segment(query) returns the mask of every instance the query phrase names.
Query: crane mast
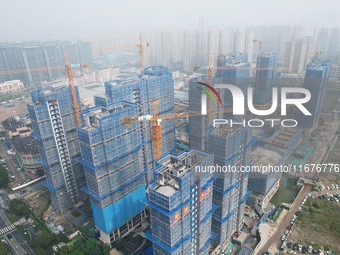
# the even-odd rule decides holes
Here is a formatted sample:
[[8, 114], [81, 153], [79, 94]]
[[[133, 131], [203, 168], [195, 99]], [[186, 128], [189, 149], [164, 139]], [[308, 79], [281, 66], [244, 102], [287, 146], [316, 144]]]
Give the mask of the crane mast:
[[137, 46], [139, 50], [140, 60], [141, 74], [145, 73], [144, 72], [145, 65], [144, 54], [145, 56], [144, 48], [149, 46], [149, 43], [143, 43], [142, 41], [142, 37], [140, 32], [139, 37], [139, 42], [135, 45]]
[[76, 95], [74, 81], [74, 76], [73, 71], [70, 64], [68, 55], [66, 53], [65, 58], [66, 63], [65, 66], [67, 70], [67, 74], [68, 76], [70, 89], [71, 93], [72, 101], [73, 106], [76, 120], [76, 124], [77, 126], [81, 125], [81, 118], [80, 116], [79, 107]]
[[151, 128], [152, 132], [152, 136], [154, 148], [154, 158], [157, 159], [161, 157], [162, 153], [162, 137], [163, 131], [161, 123], [162, 120], [158, 118], [158, 110], [159, 100], [155, 100], [153, 103], [153, 115], [154, 117], [153, 122]]

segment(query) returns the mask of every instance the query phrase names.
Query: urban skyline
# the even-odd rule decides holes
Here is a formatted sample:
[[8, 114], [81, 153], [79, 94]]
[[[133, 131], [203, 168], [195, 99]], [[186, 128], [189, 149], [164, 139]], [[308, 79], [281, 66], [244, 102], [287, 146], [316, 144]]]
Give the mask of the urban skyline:
[[[63, 1], [54, 4], [41, 1], [27, 2], [17, 0], [4, 3], [0, 17], [1, 31], [4, 31], [4, 40], [9, 41], [17, 40], [58, 39], [64, 39], [68, 38], [77, 39], [87, 34], [110, 33], [117, 30], [124, 31], [136, 27], [138, 31], [146, 28], [173, 27], [197, 27], [197, 17], [207, 15], [209, 23], [212, 27], [227, 26], [262, 26], [270, 24], [277, 25], [286, 25], [319, 26], [330, 27], [340, 23], [339, 18], [335, 11], [340, 4], [335, 0], [328, 1], [328, 4], [321, 5], [319, 1], [290, 1], [270, 3], [264, 0], [254, 2], [250, 0], [240, 2], [233, 0], [228, 2], [216, 0], [213, 4], [191, 1], [184, 2], [176, 1], [166, 7], [157, 1], [150, 0], [142, 2], [137, 1], [119, 2], [104, 2], [103, 5], [88, 1], [77, 1], [70, 3]], [[129, 10], [130, 19], [126, 19], [125, 10]], [[18, 11], [12, 15], [10, 10]], [[82, 11], [73, 11], [81, 7]], [[7, 21], [12, 20], [11, 26]], [[318, 17], [317, 20], [310, 17]], [[215, 8], [218, 6], [226, 8]], [[41, 23], [42, 18], [45, 22]], [[59, 17], [68, 17], [63, 19]]]

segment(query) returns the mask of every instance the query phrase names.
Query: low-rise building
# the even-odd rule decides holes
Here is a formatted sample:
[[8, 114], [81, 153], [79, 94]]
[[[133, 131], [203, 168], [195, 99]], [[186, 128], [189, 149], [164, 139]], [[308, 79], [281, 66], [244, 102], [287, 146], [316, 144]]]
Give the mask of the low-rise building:
[[24, 84], [19, 80], [10, 80], [12, 81], [7, 81], [3, 83], [0, 83], [0, 93], [9, 93], [17, 91], [24, 89]]
[[15, 150], [16, 154], [16, 158], [20, 167], [29, 172], [33, 173], [42, 166], [36, 160], [39, 156], [39, 152], [33, 137], [30, 136], [32, 132], [30, 120], [25, 116], [16, 116], [10, 118], [6, 120], [2, 123], [5, 130], [6, 130], [7, 136]]
[[280, 179], [283, 171], [276, 171], [279, 170], [277, 167], [282, 163], [283, 155], [278, 152], [262, 147], [257, 147], [251, 154], [251, 165], [258, 168], [259, 172], [252, 172], [249, 174], [248, 185], [248, 189], [252, 190], [252, 194], [248, 197], [247, 203], [252, 206], [256, 209], [263, 212], [266, 208], [270, 200], [279, 188]]

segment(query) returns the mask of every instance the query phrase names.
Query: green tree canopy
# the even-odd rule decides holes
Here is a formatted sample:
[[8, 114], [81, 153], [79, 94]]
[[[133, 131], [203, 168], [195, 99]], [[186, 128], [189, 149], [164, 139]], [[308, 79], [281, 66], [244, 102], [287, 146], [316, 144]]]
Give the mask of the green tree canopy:
[[0, 243], [0, 255], [7, 255], [8, 253], [7, 247], [1, 242]]
[[20, 199], [12, 199], [9, 204], [9, 206], [10, 210], [16, 214], [16, 215], [21, 216], [27, 216], [29, 215], [29, 211], [25, 203]]
[[8, 173], [7, 172], [4, 167], [0, 164], [0, 188], [5, 187], [8, 185], [9, 181]]

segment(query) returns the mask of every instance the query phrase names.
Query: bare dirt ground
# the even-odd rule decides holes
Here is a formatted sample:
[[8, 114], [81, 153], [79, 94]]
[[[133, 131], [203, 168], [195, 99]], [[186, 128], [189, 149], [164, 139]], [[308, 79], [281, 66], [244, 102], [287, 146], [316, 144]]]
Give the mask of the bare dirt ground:
[[25, 199], [27, 203], [30, 207], [34, 213], [35, 215], [40, 216], [43, 211], [49, 202], [50, 198], [50, 195], [47, 189], [42, 189], [29, 196], [25, 197]]
[[56, 226], [59, 225], [60, 225], [64, 228], [64, 232], [69, 232], [69, 231], [73, 232], [77, 230], [76, 229], [74, 225], [64, 217], [65, 216], [58, 211], [54, 209], [52, 205], [50, 205], [46, 212], [47, 219], [46, 217], [46, 224], [48, 225], [52, 223]]
[[5, 107], [4, 105], [0, 105], [0, 123], [10, 117], [28, 113], [27, 108], [27, 103], [31, 102], [31, 100], [30, 98], [27, 98], [23, 99], [19, 100], [21, 101], [16, 101], [10, 102], [15, 105], [12, 107]]

